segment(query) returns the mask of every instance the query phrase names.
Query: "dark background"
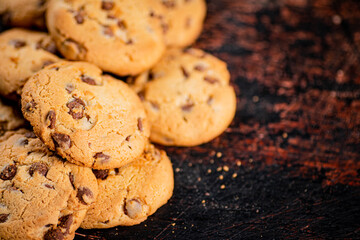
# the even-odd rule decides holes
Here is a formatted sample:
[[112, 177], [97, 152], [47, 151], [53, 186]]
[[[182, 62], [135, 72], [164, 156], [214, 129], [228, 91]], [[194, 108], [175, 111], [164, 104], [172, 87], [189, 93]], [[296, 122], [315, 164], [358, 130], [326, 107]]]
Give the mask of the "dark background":
[[192, 148], [165, 148], [172, 159], [175, 171], [175, 190], [172, 199], [145, 222], [139, 226], [89, 231], [79, 230], [76, 239], [283, 239], [312, 238], [321, 239], [360, 238], [360, 1], [354, 0], [221, 0], [210, 0], [208, 4], [208, 14], [203, 33], [195, 46], [206, 50], [227, 62], [238, 97], [237, 115], [234, 121], [224, 134], [207, 144]]
[[305, 239], [360, 239], [360, 0], [210, 0], [208, 4], [208, 14], [203, 33], [195, 46], [204, 49], [227, 62], [238, 97], [236, 118], [224, 134], [207, 144], [192, 148], [165, 148], [173, 162], [175, 173], [175, 186], [173, 198], [145, 222], [140, 225], [131, 227], [120, 227], [104, 230], [78, 230], [75, 240], [90, 239], [242, 239]]

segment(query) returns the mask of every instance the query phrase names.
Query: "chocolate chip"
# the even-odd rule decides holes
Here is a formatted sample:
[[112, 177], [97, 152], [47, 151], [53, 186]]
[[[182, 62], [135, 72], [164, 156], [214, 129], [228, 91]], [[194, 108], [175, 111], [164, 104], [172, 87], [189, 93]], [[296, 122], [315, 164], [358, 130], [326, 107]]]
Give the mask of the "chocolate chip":
[[115, 168], [114, 171], [115, 169], [115, 174], [119, 174], [120, 170], [119, 168]]
[[59, 229], [51, 229], [47, 231], [44, 236], [44, 240], [64, 240], [65, 236], [65, 234]]
[[131, 137], [131, 135], [128, 136], [124, 139], [127, 141], [129, 141]]
[[69, 94], [73, 92], [75, 90], [75, 86], [71, 83], [68, 83], [65, 88], [65, 89]]
[[143, 129], [143, 125], [142, 120], [141, 118], [138, 118], [138, 122], [137, 126], [140, 132], [141, 131], [142, 133]]
[[101, 6], [102, 9], [105, 10], [109, 10], [113, 9], [115, 4], [113, 3], [115, 2], [107, 1], [102, 1]]
[[84, 20], [85, 12], [81, 10], [82, 11], [77, 12], [75, 16], [74, 17], [77, 23], [80, 24], [84, 23]]
[[81, 75], [81, 80], [86, 83], [90, 85], [97, 85], [96, 81], [92, 77], [85, 75]]
[[38, 163], [34, 163], [30, 166], [29, 171], [30, 176], [33, 176], [34, 173], [37, 172], [42, 175], [45, 176], [46, 176], [49, 169], [47, 165], [45, 163], [37, 162]]
[[25, 46], [26, 46], [26, 42], [22, 40], [14, 40], [10, 42], [12, 43], [11, 44], [17, 49], [21, 48]]
[[48, 126], [50, 129], [54, 129], [55, 127], [56, 120], [56, 116], [55, 111], [51, 110], [50, 110], [47, 115], [46, 119], [50, 122]]
[[44, 184], [45, 187], [50, 189], [54, 189], [56, 188], [52, 185], [48, 184]]
[[16, 165], [12, 164], [8, 165], [7, 165], [0, 174], [0, 179], [5, 180], [10, 180], [14, 178], [17, 172], [17, 168]]
[[212, 84], [218, 83], [220, 81], [218, 79], [213, 77], [207, 76], [203, 78], [205, 79], [204, 80], [209, 83]]
[[36, 104], [34, 100], [30, 100], [32, 101], [26, 103], [25, 106], [25, 111], [29, 112], [33, 112], [35, 109], [37, 104]]
[[114, 36], [113, 29], [112, 31], [111, 27], [107, 26], [103, 26], [103, 34], [107, 36], [113, 37]]
[[186, 112], [190, 112], [193, 108], [194, 107], [194, 103], [190, 102], [186, 104], [181, 106], [182, 111]]
[[78, 189], [77, 196], [77, 197], [82, 204], [87, 205], [92, 201], [87, 198], [93, 198], [93, 194], [91, 190], [89, 188], [85, 187], [81, 187]]
[[124, 207], [124, 213], [130, 217], [130, 218], [135, 219], [142, 211], [142, 206], [141, 202], [137, 199], [132, 199], [127, 201], [126, 200]]
[[99, 152], [95, 154], [94, 157], [96, 159], [100, 159], [102, 164], [103, 163], [109, 162], [110, 156], [107, 155], [101, 152]]
[[75, 178], [73, 174], [71, 173], [69, 173], [69, 179], [71, 184], [74, 189], [76, 189], [75, 187], [74, 180], [75, 182]]
[[20, 139], [18, 143], [20, 147], [21, 146], [25, 146], [28, 145], [29, 141], [28, 139]]
[[150, 102], [150, 103], [153, 109], [158, 110], [160, 109], [158, 108], [160, 108], [158, 103], [151, 101]]
[[7, 221], [9, 217], [10, 214], [0, 214], [0, 223], [3, 223]]
[[131, 39], [129, 39], [126, 43], [126, 45], [130, 45], [134, 44], [134, 41]]
[[181, 66], [181, 70], [183, 74], [185, 77], [186, 78], [188, 78], [190, 75], [187, 71], [183, 66]]
[[125, 30], [126, 28], [126, 24], [124, 20], [118, 20], [117, 24], [119, 28]]
[[202, 65], [198, 64], [200, 65], [197, 65], [193, 68], [197, 71], [204, 72], [206, 69], [206, 67]]
[[175, 1], [173, 0], [162, 0], [162, 3], [165, 7], [170, 8], [174, 8], [175, 6]]
[[141, 101], [144, 101], [145, 99], [145, 91], [143, 90], [139, 92], [138, 95]]
[[52, 224], [48, 224], [44, 226], [47, 228], [48, 228], [54, 225]]
[[46, 68], [45, 67], [50, 65], [56, 62], [52, 61], [53, 60], [45, 60], [43, 63], [43, 64], [42, 68]]
[[36, 49], [42, 49], [51, 53], [55, 54], [57, 50], [56, 47], [55, 42], [52, 41], [48, 42], [49, 41], [44, 41], [44, 39], [39, 40], [36, 44]]
[[58, 228], [59, 227], [67, 230], [66, 231], [65, 233], [69, 233], [70, 228], [73, 222], [73, 214], [67, 214], [69, 215], [62, 216], [59, 220]]
[[53, 133], [52, 135], [51, 133], [52, 139], [53, 139], [56, 146], [62, 148], [64, 150], [66, 150], [70, 148], [72, 144], [71, 141], [70, 137], [68, 135], [60, 133]]
[[116, 16], [114, 14], [110, 13], [107, 15], [108, 20], [109, 19], [116, 19]]
[[26, 134], [25, 132], [25, 137], [30, 138], [36, 138], [37, 137], [34, 132], [27, 132]]
[[69, 109], [68, 115], [69, 113], [73, 118], [74, 119], [82, 119], [84, 116], [85, 104], [82, 100], [78, 98], [74, 98], [72, 101], [67, 103], [66, 105]]
[[108, 177], [109, 171], [108, 169], [104, 170], [96, 170], [94, 169], [92, 170], [97, 179], [105, 180]]

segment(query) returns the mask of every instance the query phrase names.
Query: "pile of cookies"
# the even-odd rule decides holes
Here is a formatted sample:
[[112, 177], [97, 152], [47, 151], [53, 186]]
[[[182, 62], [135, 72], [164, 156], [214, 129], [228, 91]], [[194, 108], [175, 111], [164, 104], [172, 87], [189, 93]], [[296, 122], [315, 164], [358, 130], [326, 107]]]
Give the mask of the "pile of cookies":
[[[205, 0], [28, 0], [0, 1], [0, 13], [3, 24], [12, 27], [35, 27], [49, 32], [12, 28], [0, 34], [0, 94], [4, 100], [0, 104], [0, 239], [73, 239], [77, 228], [108, 228], [116, 226], [129, 226], [141, 223], [169, 200], [173, 192], [174, 182], [172, 165], [164, 150], [157, 149], [151, 142], [168, 146], [195, 146], [209, 141], [221, 134], [229, 125], [235, 115], [236, 101], [234, 90], [229, 84], [230, 75], [224, 62], [201, 50], [187, 47], [193, 43], [200, 34], [206, 11]], [[16, 102], [21, 103], [21, 114], [16, 108]]]

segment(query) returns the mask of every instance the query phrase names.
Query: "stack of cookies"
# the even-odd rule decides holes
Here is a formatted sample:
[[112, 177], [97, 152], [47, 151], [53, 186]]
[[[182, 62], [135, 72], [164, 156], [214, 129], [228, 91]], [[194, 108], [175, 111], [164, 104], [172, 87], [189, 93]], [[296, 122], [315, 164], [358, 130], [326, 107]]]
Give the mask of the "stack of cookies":
[[[0, 1], [0, 12], [3, 23], [13, 27], [34, 27], [48, 29], [48, 33], [17, 28], [13, 28], [0, 34], [0, 93], [4, 101], [0, 102], [0, 234], [0, 239], [73, 239], [77, 228], [108, 228], [116, 226], [129, 226], [141, 223], [169, 200], [173, 192], [174, 182], [172, 165], [164, 150], [157, 149], [151, 142], [167, 146], [195, 146], [209, 141], [221, 134], [229, 125], [235, 115], [236, 101], [234, 90], [229, 84], [230, 76], [224, 62], [201, 50], [187, 47], [193, 43], [201, 32], [206, 10], [205, 0], [26, 0]], [[22, 115], [14, 106], [20, 101]]]

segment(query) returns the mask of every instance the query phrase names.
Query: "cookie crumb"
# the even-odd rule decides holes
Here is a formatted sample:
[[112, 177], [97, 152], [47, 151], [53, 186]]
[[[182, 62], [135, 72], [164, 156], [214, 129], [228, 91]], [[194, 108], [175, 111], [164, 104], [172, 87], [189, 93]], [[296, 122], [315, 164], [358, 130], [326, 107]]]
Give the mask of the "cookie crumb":
[[255, 103], [259, 102], [259, 97], [257, 96], [253, 96], [252, 101]]
[[180, 172], [180, 170], [181, 169], [177, 168], [176, 167], [175, 172], [179, 173], [177, 172]]
[[218, 158], [222, 157], [222, 153], [221, 152], [217, 152], [216, 155]]
[[241, 166], [242, 164], [242, 162], [238, 160], [236, 163], [237, 166]]
[[175, 223], [170, 224], [173, 226], [174, 226], [177, 224]]
[[213, 171], [210, 169], [208, 169], [207, 172], [209, 174]]
[[203, 201], [200, 203], [205, 204], [205, 200], [201, 200]]
[[218, 172], [222, 171], [222, 167], [218, 167], [217, 170]]
[[219, 178], [221, 180], [225, 179], [224, 178], [223, 175], [220, 175]]
[[224, 171], [227, 172], [229, 171], [229, 167], [225, 165], [223, 168]]
[[286, 132], [282, 134], [282, 136], [285, 140], [288, 136], [288, 135]]
[[232, 178], [236, 178], [237, 177], [237, 173], [234, 173], [232, 176]]
[[220, 189], [225, 189], [225, 185], [224, 184], [220, 186]]

